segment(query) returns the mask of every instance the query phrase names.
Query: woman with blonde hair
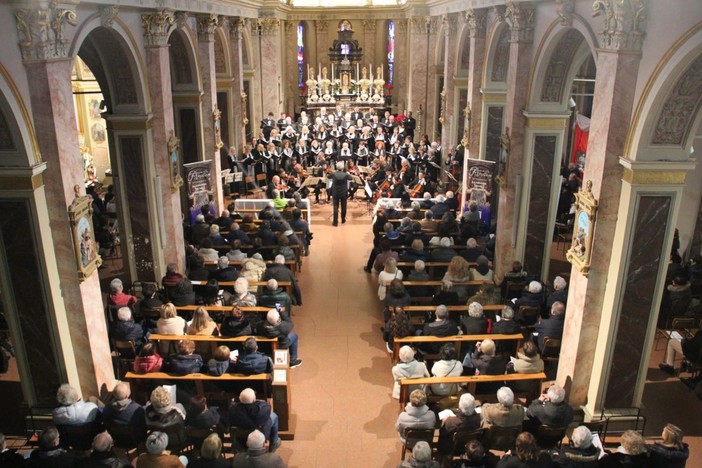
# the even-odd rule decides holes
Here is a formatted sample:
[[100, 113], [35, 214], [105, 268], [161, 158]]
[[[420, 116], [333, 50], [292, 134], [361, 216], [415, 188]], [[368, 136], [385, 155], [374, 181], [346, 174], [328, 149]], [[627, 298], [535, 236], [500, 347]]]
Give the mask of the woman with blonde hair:
[[383, 271], [378, 274], [378, 297], [382, 302], [386, 299], [387, 287], [394, 279], [402, 280], [403, 276], [402, 271], [397, 268], [397, 260], [393, 257], [388, 257], [385, 261]]
[[683, 442], [683, 431], [677, 426], [669, 423], [664, 428], [662, 434], [662, 441], [648, 446], [650, 454], [650, 466], [673, 468], [684, 468], [689, 455], [689, 449], [688, 444]]
[[469, 291], [469, 287], [464, 285], [454, 285], [453, 283], [465, 282], [471, 280], [470, 271], [470, 265], [462, 256], [454, 256], [450, 261], [447, 270], [442, 279], [444, 290], [454, 292], [456, 293], [460, 302], [466, 301]]
[[[158, 334], [171, 335], [185, 335], [186, 322], [182, 317], [178, 316], [176, 307], [171, 302], [164, 304], [161, 308], [160, 317], [157, 323], [157, 330]], [[169, 346], [168, 341], [161, 341], [159, 344], [159, 350], [162, 355], [167, 355]]]
[[[192, 321], [188, 324], [187, 333], [189, 335], [216, 336], [220, 334], [216, 324], [204, 307], [200, 306], [194, 312]], [[216, 347], [216, 343], [212, 342], [196, 342], [196, 353], [201, 355], [204, 361], [210, 358], [215, 347]]]

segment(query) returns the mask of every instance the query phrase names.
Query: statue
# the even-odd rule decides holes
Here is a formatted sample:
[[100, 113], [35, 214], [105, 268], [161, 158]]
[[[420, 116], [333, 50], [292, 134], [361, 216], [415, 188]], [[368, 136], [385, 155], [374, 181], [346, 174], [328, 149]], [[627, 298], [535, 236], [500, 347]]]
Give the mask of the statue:
[[369, 93], [369, 89], [371, 85], [371, 81], [367, 78], [367, 68], [363, 66], [362, 73], [362, 77], [359, 81], [360, 91], [361, 96], [368, 95]]
[[383, 94], [383, 86], [385, 85], [385, 81], [382, 78], [382, 68], [378, 65], [377, 70], [376, 78], [373, 82], [374, 88], [374, 94], [380, 96], [384, 95]]
[[322, 90], [322, 95], [329, 95], [330, 93], [330, 89], [331, 81], [328, 79], [327, 74], [327, 68], [323, 66], [322, 73], [322, 80], [321, 78], [320, 83]]
[[94, 161], [92, 155], [88, 151], [88, 147], [81, 147], [81, 153], [83, 161], [84, 182], [91, 180], [90, 173], [90, 169], [92, 165], [94, 171], [94, 164], [93, 166]]
[[341, 94], [349, 94], [350, 81], [349, 74], [348, 72], [345, 72], [341, 74]]
[[314, 78], [314, 76], [310, 67], [308, 67], [308, 79], [306, 82], [308, 99], [313, 102], [317, 100], [317, 82]]

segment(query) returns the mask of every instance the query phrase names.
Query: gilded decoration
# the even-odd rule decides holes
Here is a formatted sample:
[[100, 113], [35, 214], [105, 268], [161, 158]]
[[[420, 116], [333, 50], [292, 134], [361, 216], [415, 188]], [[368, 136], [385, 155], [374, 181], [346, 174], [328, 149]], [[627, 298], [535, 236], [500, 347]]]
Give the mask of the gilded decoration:
[[175, 20], [171, 11], [167, 10], [162, 10], [157, 12], [142, 15], [142, 26], [144, 30], [144, 38], [146, 46], [165, 46], [167, 43], [169, 33], [174, 24]]
[[593, 240], [596, 221], [596, 213], [598, 205], [597, 201], [592, 193], [592, 180], [587, 180], [584, 186], [576, 195], [576, 211], [574, 221], [574, 227], [571, 246], [566, 255], [569, 262], [583, 275], [587, 276], [589, 272]]
[[255, 20], [252, 24], [260, 35], [267, 36], [277, 35], [279, 31], [280, 24], [280, 20], [278, 18], [267, 16]]
[[75, 196], [74, 200], [68, 209], [68, 213], [71, 226], [72, 235], [77, 263], [78, 279], [82, 281], [89, 277], [101, 264], [102, 260], [98, 252], [97, 245], [95, 241], [95, 233], [92, 221], [92, 197], [88, 195], [80, 196], [81, 190], [77, 184], [74, 188]]
[[573, 23], [573, 15], [575, 11], [575, 0], [556, 0], [557, 8], [557, 12], [560, 24], [565, 27], [570, 27]]
[[667, 96], [660, 113], [651, 140], [651, 145], [673, 145], [682, 147], [685, 143], [694, 123], [695, 117], [702, 104], [702, 54], [688, 67]]
[[220, 20], [218, 14], [212, 14], [204, 16], [197, 16], [197, 31], [199, 40], [209, 42], [214, 41], [214, 36], [216, 28], [219, 26]]
[[485, 37], [486, 31], [486, 21], [487, 15], [486, 10], [478, 9], [471, 9], [465, 12], [465, 20], [467, 23], [470, 37], [473, 38]]
[[19, 44], [23, 60], [46, 60], [67, 58], [70, 40], [64, 38], [64, 25], [68, 24], [72, 26], [77, 26], [77, 16], [75, 11], [57, 7], [57, 2], [50, 2], [48, 8], [20, 9], [15, 13], [16, 25], [19, 38]]
[[505, 17], [510, 26], [511, 36], [511, 42], [533, 42], [533, 35], [535, 19], [535, 12], [532, 6], [525, 4], [510, 2], [506, 4]]
[[647, 18], [647, 11], [646, 0], [597, 0], [593, 3], [592, 16], [603, 16], [603, 28], [598, 35], [600, 48], [618, 51], [629, 51], [640, 52], [645, 35], [645, 25]]
[[119, 6], [115, 5], [107, 5], [109, 6], [104, 6], [100, 8], [101, 25], [104, 27], [110, 28], [112, 27], [117, 16], [119, 12]]
[[229, 32], [231, 40], [241, 40], [246, 26], [245, 20], [240, 17], [230, 17], [228, 21], [229, 23]]
[[576, 29], [569, 29], [562, 37], [551, 55], [542, 86], [541, 101], [557, 103], [561, 102], [567, 76], [569, 70], [574, 57], [584, 37]]

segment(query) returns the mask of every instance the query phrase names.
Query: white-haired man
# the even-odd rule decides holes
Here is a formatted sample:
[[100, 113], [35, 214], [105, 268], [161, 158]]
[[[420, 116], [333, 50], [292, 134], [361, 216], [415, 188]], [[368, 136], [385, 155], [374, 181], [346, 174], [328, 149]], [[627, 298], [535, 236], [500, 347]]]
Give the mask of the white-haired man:
[[569, 404], [565, 402], [565, 390], [558, 385], [554, 384], [543, 394], [536, 400], [533, 400], [527, 409], [527, 415], [531, 424], [534, 428], [540, 424], [557, 427], [567, 427], [573, 419], [573, 411]]
[[268, 280], [266, 286], [260, 294], [258, 298], [258, 305], [263, 307], [274, 308], [283, 314], [289, 316], [291, 307], [291, 302], [290, 298], [283, 288], [279, 286], [278, 281], [272, 278]]
[[[449, 318], [449, 312], [447, 306], [443, 305], [438, 305], [435, 311], [435, 320], [426, 324], [421, 332], [425, 336], [433, 336], [442, 337], [451, 336], [459, 334], [459, 328], [456, 322]], [[426, 343], [421, 347], [423, 351], [429, 353], [437, 353], [440, 347], [440, 343]]]
[[254, 430], [248, 436], [246, 444], [247, 448], [246, 452], [237, 453], [232, 462], [232, 468], [248, 468], [254, 466], [277, 468], [286, 468], [287, 464], [276, 453], [272, 453], [268, 448], [265, 435], [260, 430]]
[[429, 251], [429, 261], [436, 262], [450, 262], [452, 258], [458, 255], [457, 251], [451, 247], [451, 239], [448, 237], [442, 237], [439, 242], [439, 247], [433, 249]]
[[103, 467], [120, 468], [127, 468], [132, 466], [128, 461], [117, 456], [113, 450], [114, 442], [110, 434], [106, 430], [96, 435], [93, 439], [91, 446], [92, 450], [88, 458], [83, 460], [77, 465], [81, 468]]
[[514, 309], [517, 313], [517, 321], [521, 323], [523, 321], [521, 316], [520, 309], [524, 307], [537, 307], [541, 308], [543, 303], [543, 285], [538, 281], [531, 281], [528, 286], [528, 288], [518, 299], [514, 300]]
[[339, 205], [341, 208], [341, 220], [342, 224], [346, 222], [347, 201], [348, 195], [348, 184], [352, 179], [351, 175], [345, 172], [343, 162], [337, 162], [335, 171], [331, 175], [332, 186], [331, 189], [333, 200], [333, 226], [338, 226]]
[[98, 406], [94, 403], [89, 401], [87, 402], [83, 401], [77, 390], [67, 384], [64, 384], [59, 387], [56, 397], [59, 404], [53, 411], [53, 420], [55, 424], [68, 425], [76, 424], [74, 425], [84, 424], [95, 421], [99, 413]]
[[131, 308], [127, 307], [120, 307], [117, 312], [116, 317], [118, 319], [110, 324], [110, 335], [112, 339], [123, 341], [134, 341], [138, 353], [139, 348], [143, 345], [145, 332], [141, 325], [137, 323], [133, 320]]
[[439, 453], [443, 455], [449, 455], [453, 447], [453, 434], [459, 431], [467, 432], [477, 430], [481, 425], [481, 415], [475, 411], [475, 398], [469, 393], [463, 393], [459, 399], [458, 408], [453, 410], [453, 416], [446, 416], [441, 421], [441, 425], [439, 434], [438, 449]]
[[588, 428], [584, 426], [579, 426], [574, 429], [570, 439], [573, 444], [568, 446], [564, 445], [558, 452], [553, 453], [554, 460], [558, 466], [565, 467], [581, 467], [597, 466], [598, 460], [601, 450], [592, 443], [592, 434]]
[[446, 197], [442, 195], [438, 195], [436, 198], [436, 202], [430, 209], [433, 215], [434, 219], [440, 220], [445, 213], [450, 211], [449, 207], [446, 203]]
[[556, 338], [561, 338], [563, 333], [565, 314], [565, 305], [560, 302], [554, 302], [550, 311], [550, 317], [537, 323], [534, 328], [535, 332], [538, 333], [538, 346], [540, 350], [543, 350], [544, 340], [545, 337]]
[[555, 276], [553, 283], [553, 290], [548, 296], [546, 300], [546, 308], [550, 309], [554, 302], [560, 302], [567, 306], [568, 293], [566, 280], [560, 276]]
[[228, 256], [220, 256], [217, 262], [218, 269], [212, 272], [211, 277], [219, 281], [235, 281], [239, 276], [239, 271], [235, 268], [229, 265], [230, 260]]
[[281, 445], [281, 440], [278, 434], [278, 417], [269, 403], [263, 400], [257, 400], [254, 389], [248, 388], [242, 390], [239, 396], [239, 401], [232, 404], [229, 409], [229, 420], [230, 426], [242, 429], [258, 429], [265, 436], [265, 440], [269, 442], [271, 447], [271, 451], [275, 451]]
[[145, 419], [145, 412], [143, 407], [130, 398], [130, 389], [129, 384], [123, 382], [119, 382], [112, 391], [113, 400], [110, 404], [105, 406], [102, 417], [103, 423], [107, 426], [114, 424], [126, 426], [130, 426], [136, 439], [141, 442], [145, 440], [147, 431]]
[[482, 416], [482, 427], [487, 428], [492, 426], [507, 427], [521, 426], [525, 415], [525, 411], [522, 405], [514, 403], [514, 395], [512, 390], [507, 387], [501, 387], [497, 392], [498, 403], [482, 405], [481, 418]]
[[266, 321], [259, 323], [258, 331], [261, 335], [270, 338], [278, 338], [278, 349], [289, 349], [290, 353], [290, 368], [297, 367], [303, 363], [298, 358], [298, 337], [296, 333], [292, 331], [294, 326], [287, 315], [282, 315], [275, 309], [270, 309], [266, 316]]
[[[266, 281], [273, 278], [279, 282], [287, 281], [291, 283], [292, 294], [291, 299], [293, 305], [302, 305], [302, 298], [300, 289], [295, 275], [285, 264], [285, 259], [283, 255], [277, 255], [274, 259], [274, 264], [268, 265], [262, 277], [262, 280]], [[291, 312], [289, 308], [287, 312]]]

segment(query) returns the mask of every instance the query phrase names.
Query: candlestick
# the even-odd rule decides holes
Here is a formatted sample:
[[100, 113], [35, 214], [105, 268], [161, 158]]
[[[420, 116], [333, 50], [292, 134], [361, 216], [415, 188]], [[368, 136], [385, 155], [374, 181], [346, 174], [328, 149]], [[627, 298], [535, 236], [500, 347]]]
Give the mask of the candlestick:
[[356, 80], [358, 81], [360, 79], [359, 66], [360, 66], [358, 62], [357, 64]]

